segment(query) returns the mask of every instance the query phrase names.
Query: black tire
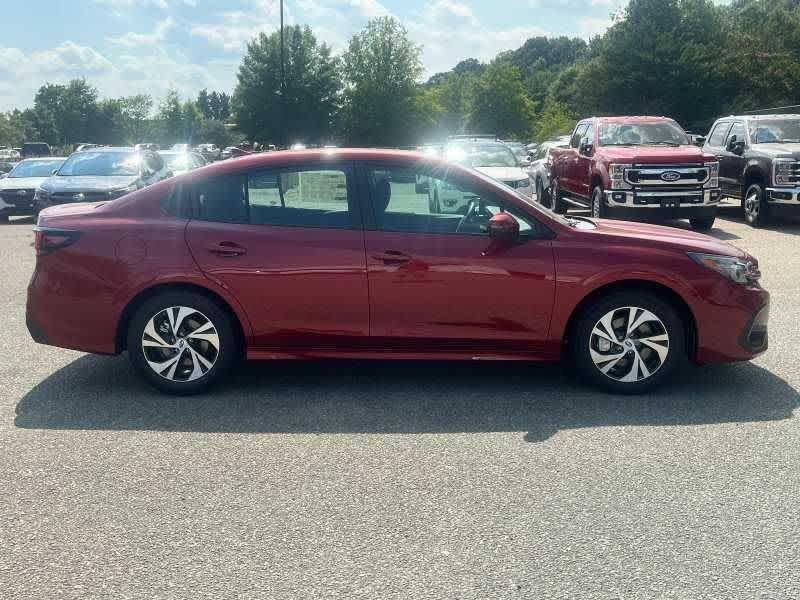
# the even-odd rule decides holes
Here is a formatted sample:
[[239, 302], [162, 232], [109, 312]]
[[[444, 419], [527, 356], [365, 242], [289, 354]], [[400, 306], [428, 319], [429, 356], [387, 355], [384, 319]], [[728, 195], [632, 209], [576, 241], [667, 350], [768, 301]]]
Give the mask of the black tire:
[[0, 224], [8, 224], [10, 220], [9, 215], [0, 215]]
[[547, 208], [551, 208], [551, 200], [548, 192], [544, 187], [541, 178], [537, 177], [536, 182], [536, 191], [537, 199], [538, 203]]
[[754, 227], [760, 227], [766, 225], [769, 220], [769, 208], [766, 199], [766, 193], [763, 187], [760, 183], [753, 183], [747, 189], [744, 197], [742, 201], [742, 205], [745, 221], [750, 225]]
[[715, 222], [716, 217], [712, 216], [713, 217], [693, 218], [689, 220], [691, 228], [695, 231], [702, 232], [706, 232], [711, 230]]
[[550, 195], [551, 209], [558, 214], [567, 214], [567, 205], [562, 196], [559, 180], [557, 178], [551, 181], [551, 190]]
[[432, 214], [441, 214], [441, 208], [438, 193], [435, 189], [429, 197], [429, 212]]
[[604, 193], [601, 186], [598, 185], [593, 188], [591, 206], [591, 213], [593, 218], [605, 218], [607, 213], [605, 202]]
[[[609, 294], [592, 303], [580, 314], [569, 338], [569, 352], [572, 362], [581, 378], [610, 393], [619, 394], [638, 394], [647, 392], [669, 380], [675, 372], [684, 366], [687, 360], [685, 325], [673, 305], [659, 296], [650, 292], [623, 291]], [[613, 324], [622, 319], [622, 330], [617, 329], [613, 332], [624, 331], [628, 323], [626, 319], [630, 312], [623, 309], [628, 307], [648, 310], [659, 319], [658, 323], [648, 321], [634, 331], [634, 338], [645, 337], [638, 332], [650, 327], [653, 335], [659, 335], [661, 326], [668, 336], [668, 351], [662, 362], [660, 355], [648, 346], [626, 339], [606, 350], [613, 354], [619, 349], [625, 356], [615, 363], [608, 376], [599, 369], [612, 364], [612, 359], [598, 366], [593, 360], [591, 345], [602, 339], [592, 334], [595, 327], [605, 315], [617, 310]], [[641, 379], [626, 382], [614, 377], [619, 373], [631, 375], [635, 364], [637, 378], [641, 374]], [[647, 378], [636, 362], [640, 358], [644, 368], [652, 368], [652, 374]], [[632, 345], [627, 350], [625, 345], [629, 340]], [[645, 315], [636, 311], [634, 315]]]
[[[136, 310], [130, 321], [127, 334], [127, 348], [131, 362], [149, 384], [162, 392], [173, 395], [190, 395], [202, 393], [224, 378], [241, 358], [242, 346], [233, 317], [227, 309], [214, 300], [202, 294], [188, 291], [177, 291], [160, 294], [147, 300]], [[148, 363], [142, 343], [146, 328], [151, 319], [158, 318], [164, 319], [165, 310], [170, 307], [185, 307], [193, 309], [209, 320], [216, 331], [219, 342], [211, 368], [205, 371], [203, 375], [194, 380], [180, 381], [169, 379], [155, 371]], [[183, 363], [196, 360], [186, 354], [189, 345], [195, 344], [197, 340], [191, 342], [187, 339], [180, 349], [164, 350], [181, 356], [179, 363], [183, 372], [187, 370]], [[170, 336], [171, 332], [161, 330], [165, 341]], [[161, 351], [148, 348], [148, 352]]]

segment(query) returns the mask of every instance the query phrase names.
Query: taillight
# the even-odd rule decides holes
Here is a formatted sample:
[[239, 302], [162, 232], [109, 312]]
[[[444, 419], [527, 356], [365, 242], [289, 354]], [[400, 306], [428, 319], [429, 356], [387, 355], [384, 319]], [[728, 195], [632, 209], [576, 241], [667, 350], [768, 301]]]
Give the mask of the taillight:
[[79, 236], [79, 232], [72, 230], [57, 229], [37, 226], [34, 229], [35, 240], [34, 245], [37, 256], [42, 256], [51, 253], [68, 246], [75, 242]]

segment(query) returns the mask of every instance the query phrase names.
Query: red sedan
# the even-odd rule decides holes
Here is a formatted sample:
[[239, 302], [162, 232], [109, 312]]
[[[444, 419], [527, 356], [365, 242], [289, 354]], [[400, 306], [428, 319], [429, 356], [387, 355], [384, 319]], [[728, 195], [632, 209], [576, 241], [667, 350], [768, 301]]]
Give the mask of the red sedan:
[[[37, 265], [28, 290], [27, 325], [36, 342], [96, 353], [115, 354], [127, 350], [134, 365], [151, 384], [168, 393], [193, 394], [222, 379], [239, 359], [380, 358], [569, 361], [580, 376], [612, 392], [639, 393], [665, 381], [684, 364], [749, 360], [766, 349], [769, 294], [759, 286], [758, 261], [733, 246], [700, 234], [661, 226], [553, 215], [514, 190], [480, 174], [422, 154], [377, 150], [325, 150], [258, 154], [211, 165], [105, 203], [61, 205], [41, 212], [36, 230]], [[436, 212], [427, 195], [439, 188], [464, 195], [464, 210], [459, 214]]]

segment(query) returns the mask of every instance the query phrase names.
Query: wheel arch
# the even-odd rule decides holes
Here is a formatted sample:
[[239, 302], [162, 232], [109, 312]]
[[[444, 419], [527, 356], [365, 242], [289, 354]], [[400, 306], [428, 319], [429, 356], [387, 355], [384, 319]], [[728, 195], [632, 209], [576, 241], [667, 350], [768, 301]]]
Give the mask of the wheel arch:
[[627, 279], [612, 282], [602, 285], [594, 289], [581, 299], [571, 312], [564, 330], [562, 341], [562, 355], [566, 350], [570, 339], [581, 314], [594, 302], [604, 296], [620, 292], [637, 292], [648, 291], [662, 298], [671, 304], [678, 312], [684, 325], [687, 355], [691, 359], [695, 359], [697, 348], [697, 321], [691, 308], [684, 298], [673, 289], [665, 285], [654, 281], [642, 279]]
[[157, 295], [169, 292], [191, 292], [203, 295], [217, 303], [230, 314], [239, 340], [243, 349], [247, 339], [245, 331], [245, 325], [241, 320], [245, 317], [233, 307], [232, 303], [218, 293], [204, 286], [194, 283], [177, 281], [157, 283], [141, 290], [129, 300], [122, 311], [118, 320], [115, 338], [115, 347], [116, 353], [120, 353], [127, 348], [127, 337], [130, 321], [136, 311], [144, 302]]
[[741, 198], [744, 199], [747, 189], [754, 183], [758, 182], [765, 185], [769, 180], [763, 170], [762, 166], [758, 164], [751, 164], [746, 168], [742, 184], [741, 194]]

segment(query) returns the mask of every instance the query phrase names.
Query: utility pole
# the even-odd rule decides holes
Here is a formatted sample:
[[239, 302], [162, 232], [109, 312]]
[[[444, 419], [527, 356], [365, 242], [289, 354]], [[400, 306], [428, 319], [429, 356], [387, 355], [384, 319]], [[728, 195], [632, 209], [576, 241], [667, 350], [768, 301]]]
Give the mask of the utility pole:
[[281, 148], [286, 147], [286, 128], [285, 124], [286, 118], [286, 97], [285, 64], [285, 47], [284, 24], [284, 1], [280, 0], [280, 49], [281, 71], [280, 94], [281, 92], [281, 113], [280, 136], [280, 142]]

